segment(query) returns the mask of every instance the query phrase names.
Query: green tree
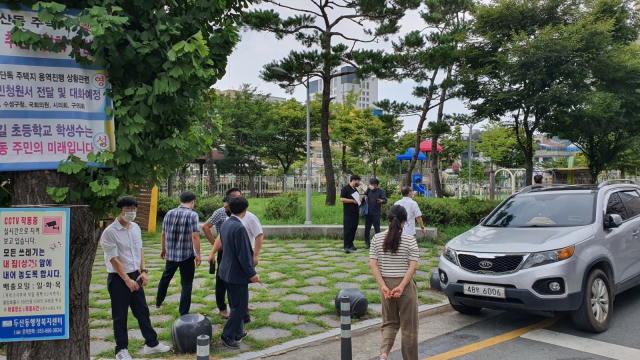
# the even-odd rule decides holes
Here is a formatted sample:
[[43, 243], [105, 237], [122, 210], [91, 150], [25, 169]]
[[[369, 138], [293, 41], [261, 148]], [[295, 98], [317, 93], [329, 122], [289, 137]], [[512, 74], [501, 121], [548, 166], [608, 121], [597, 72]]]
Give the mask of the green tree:
[[508, 120], [515, 130], [517, 143], [525, 155], [527, 184], [531, 183], [533, 175], [534, 135], [546, 125], [556, 121], [554, 114], [562, 109], [570, 109], [581, 93], [590, 87], [589, 81], [591, 77], [590, 59], [606, 52], [616, 25], [601, 7], [611, 9], [606, 3], [617, 0], [588, 1], [584, 0], [497, 0], [478, 6], [474, 14], [476, 20], [473, 41], [467, 45], [465, 75], [462, 82], [465, 94], [477, 116]]
[[[419, 119], [416, 132], [415, 147], [418, 151], [423, 137], [423, 127], [430, 110], [438, 108], [436, 122], [429, 122], [427, 130], [431, 136], [433, 147], [437, 148], [439, 138], [451, 130], [445, 120], [444, 105], [446, 101], [456, 96], [455, 81], [458, 66], [461, 60], [461, 47], [465, 39], [470, 23], [469, 13], [474, 3], [470, 0], [425, 0], [421, 2], [427, 10], [420, 13], [427, 29], [419, 31], [412, 31], [393, 44], [394, 53], [386, 55], [382, 51], [366, 50], [357, 52], [353, 58], [362, 66], [358, 73], [365, 75], [372, 73], [383, 79], [398, 81], [412, 80], [419, 84], [414, 88], [413, 95], [424, 102], [420, 105], [383, 101], [376, 104], [384, 110], [397, 115], [418, 115]], [[434, 175], [434, 187], [439, 198], [443, 197], [439, 174], [439, 156], [431, 156], [431, 168]], [[406, 176], [406, 183], [411, 183], [411, 175], [417, 161], [418, 153], [416, 150]]]
[[[478, 160], [474, 159], [472, 161], [472, 171], [471, 175], [472, 181], [477, 181], [483, 183], [489, 180], [485, 170], [488, 167], [483, 163]], [[464, 182], [468, 182], [469, 176], [469, 163], [470, 162], [466, 161], [461, 164], [459, 178]]]
[[628, 148], [619, 155], [619, 160], [609, 166], [609, 169], [621, 171], [621, 177], [625, 178], [627, 173], [630, 173], [636, 175], [640, 166], [640, 137], [636, 136], [635, 138], [630, 141]]
[[265, 126], [271, 121], [270, 113], [276, 107], [269, 99], [268, 95], [258, 93], [257, 89], [245, 84], [237, 91], [219, 96], [215, 103], [216, 120], [222, 120], [222, 131], [218, 140], [219, 151], [225, 155], [225, 159], [218, 162], [219, 170], [224, 173], [233, 173], [249, 177], [249, 190], [253, 196], [257, 195], [253, 179], [264, 169], [263, 160], [266, 154], [266, 147], [268, 139]]
[[[274, 103], [270, 113], [265, 117], [261, 119], [264, 122], [253, 127], [253, 132], [260, 132], [264, 139], [264, 153], [265, 159], [274, 159], [283, 167], [284, 175], [288, 175], [291, 168], [294, 163], [301, 160], [306, 159], [306, 146], [307, 134], [306, 105], [302, 104], [294, 99], [283, 102], [278, 102]], [[311, 117], [310, 138], [313, 139], [317, 138], [319, 134], [319, 102], [312, 102], [310, 111]]]
[[[177, 3], [163, 0], [62, 1], [58, 3], [22, 0], [2, 2], [17, 10], [21, 4], [39, 11], [39, 21], [50, 23], [54, 29], [67, 29], [71, 35], [58, 42], [23, 29], [19, 22], [11, 33], [11, 42], [30, 48], [59, 52], [71, 46], [70, 56], [84, 65], [92, 61], [79, 55], [82, 49], [88, 51], [98, 67], [107, 68], [111, 88], [106, 92], [113, 100], [112, 115], [115, 121], [117, 148], [113, 154], [104, 152], [89, 156], [89, 161], [104, 163], [105, 167], [94, 167], [75, 157], [60, 165], [57, 172], [31, 171], [13, 173], [12, 182], [14, 189], [13, 204], [45, 204], [54, 201], [78, 206], [71, 207], [69, 286], [70, 333], [68, 340], [9, 343], [7, 347], [8, 359], [89, 359], [89, 329], [88, 314], [90, 273], [101, 232], [97, 220], [116, 212], [115, 203], [118, 197], [131, 191], [130, 185], [154, 185], [187, 162], [211, 149], [212, 139], [218, 133], [219, 125], [209, 128], [203, 125], [210, 118], [213, 95], [207, 91], [224, 73], [228, 58], [239, 38], [235, 24], [246, 1], [205, 1]], [[78, 17], [67, 16], [66, 7], [82, 10]], [[88, 24], [93, 41], [86, 41], [90, 34], [81, 24]]]
[[486, 157], [490, 158], [492, 164], [502, 168], [517, 168], [523, 166], [525, 162], [524, 154], [518, 144], [517, 136], [515, 130], [511, 127], [507, 127], [502, 123], [495, 121], [491, 121], [483, 127], [484, 132], [480, 136], [481, 142], [476, 143], [475, 148]]
[[354, 120], [357, 108], [356, 107], [357, 100], [362, 91], [356, 93], [353, 88], [344, 98], [344, 100], [342, 104], [337, 103], [332, 105], [332, 115], [330, 118], [330, 136], [332, 143], [341, 145], [341, 156], [338, 160], [342, 175], [348, 174], [347, 161], [347, 149], [349, 141], [357, 132], [357, 127], [355, 124]]
[[[420, 4], [420, 0], [347, 0], [331, 1], [297, 0], [295, 6], [285, 5], [276, 0], [261, 0], [265, 3], [295, 14], [286, 18], [281, 17], [276, 11], [259, 9], [245, 12], [243, 16], [243, 23], [250, 29], [274, 33], [278, 40], [291, 35], [308, 50], [300, 51], [292, 51], [286, 58], [265, 65], [261, 76], [265, 81], [276, 82], [289, 81], [290, 88], [303, 84], [307, 76], [319, 78], [323, 83], [321, 121], [321, 138], [327, 188], [326, 205], [335, 206], [336, 196], [336, 189], [329, 130], [331, 86], [331, 80], [354, 72], [337, 70], [343, 63], [355, 65], [351, 59], [351, 49], [358, 44], [375, 42], [397, 32], [399, 28], [399, 22], [407, 10], [417, 8]], [[341, 31], [346, 23], [357, 23], [364, 29], [362, 37]], [[291, 75], [292, 79], [285, 79], [271, 69], [279, 66]], [[305, 62], [311, 63], [311, 71], [304, 69]], [[367, 24], [375, 24], [375, 29], [364, 28]], [[337, 7], [340, 11], [334, 11]]]
[[443, 136], [441, 141], [441, 145], [443, 149], [442, 154], [441, 152], [440, 157], [444, 159], [444, 164], [443, 168], [451, 165], [455, 160], [459, 158], [461, 154], [467, 150], [468, 144], [462, 137], [462, 130], [460, 125], [456, 125], [450, 133]]
[[372, 168], [374, 177], [376, 177], [380, 158], [387, 154], [392, 152], [395, 148], [394, 138], [396, 133], [402, 128], [402, 121], [397, 119], [395, 116], [387, 115], [374, 116], [371, 109], [365, 109], [363, 110], [356, 110], [353, 119], [356, 132], [348, 141], [351, 153], [356, 157], [365, 159], [366, 164]]

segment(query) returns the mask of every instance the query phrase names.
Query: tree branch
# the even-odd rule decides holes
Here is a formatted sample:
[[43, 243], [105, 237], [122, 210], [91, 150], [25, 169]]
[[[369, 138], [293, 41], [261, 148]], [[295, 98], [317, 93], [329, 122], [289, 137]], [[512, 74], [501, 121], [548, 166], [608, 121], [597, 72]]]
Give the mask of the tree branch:
[[[319, 17], [323, 17], [319, 13], [309, 10], [301, 9], [292, 7], [276, 2], [272, 0], [263, 0], [263, 2], [268, 3], [285, 8], [290, 10], [308, 13], [315, 15]], [[312, 2], [314, 2], [315, 3], [316, 2], [312, 0]]]
[[370, 40], [365, 40], [352, 38], [348, 37], [341, 33], [337, 32], [330, 32], [329, 35], [332, 36], [334, 35], [339, 36], [348, 41], [351, 41], [363, 43], [371, 43], [376, 41], [377, 40], [377, 36], [374, 37]]

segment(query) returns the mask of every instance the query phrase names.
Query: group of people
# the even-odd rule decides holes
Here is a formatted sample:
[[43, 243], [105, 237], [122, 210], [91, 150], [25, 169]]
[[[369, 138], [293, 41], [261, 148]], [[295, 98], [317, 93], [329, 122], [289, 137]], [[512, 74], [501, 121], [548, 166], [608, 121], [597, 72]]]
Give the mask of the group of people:
[[[217, 259], [216, 290], [216, 303], [222, 317], [228, 319], [220, 338], [227, 347], [237, 349], [247, 334], [243, 329], [245, 323], [250, 322], [248, 283], [260, 281], [255, 269], [263, 241], [263, 231], [259, 219], [247, 210], [249, 205], [239, 189], [234, 188], [227, 191], [223, 207], [214, 212], [202, 229], [207, 239], [213, 247], [207, 259], [210, 265], [211, 272], [215, 272]], [[145, 341], [144, 355], [168, 352], [170, 347], [159, 342], [150, 320], [144, 289], [148, 282], [140, 227], [134, 222], [139, 205], [135, 198], [127, 196], [120, 199], [117, 205], [122, 211], [115, 221], [104, 230], [100, 243], [104, 251], [104, 258], [108, 273], [107, 286], [111, 300], [114, 335], [116, 343], [116, 360], [127, 360], [132, 359], [128, 351], [128, 331], [127, 320], [129, 308], [137, 321]], [[155, 307], [160, 308], [165, 300], [168, 289], [177, 269], [180, 273], [181, 292], [179, 310], [180, 316], [189, 314], [195, 269], [202, 264], [199, 215], [193, 210], [197, 196], [191, 192], [185, 192], [180, 195], [180, 204], [178, 208], [170, 210], [164, 218], [161, 239], [161, 258], [167, 262], [158, 286]], [[215, 225], [218, 236], [214, 239], [211, 229]], [[224, 295], [228, 296], [228, 310]]]
[[[382, 339], [380, 353], [380, 360], [386, 360], [394, 344], [398, 331], [402, 329], [402, 344], [401, 349], [403, 360], [418, 360], [418, 302], [417, 287], [413, 277], [417, 269], [419, 258], [419, 250], [416, 238], [416, 221], [419, 225], [423, 236], [427, 234], [422, 219], [422, 214], [417, 203], [413, 199], [413, 190], [409, 187], [404, 187], [401, 191], [403, 198], [395, 203], [388, 211], [389, 228], [384, 232], [380, 232], [380, 223], [382, 211], [382, 205], [388, 202], [384, 190], [379, 188], [379, 182], [376, 178], [369, 179], [369, 187], [361, 197], [358, 190], [361, 178], [357, 175], [351, 175], [350, 183], [341, 190], [340, 200], [343, 204], [344, 252], [349, 253], [357, 250], [353, 243], [358, 227], [360, 213], [365, 217], [365, 248], [370, 250], [370, 268], [379, 286], [382, 305]], [[373, 226], [376, 234], [370, 239], [371, 226]]]
[[[389, 230], [380, 233], [382, 206], [388, 201], [376, 178], [370, 179], [368, 188], [363, 195], [359, 194], [360, 177], [352, 174], [349, 184], [342, 189], [339, 200], [343, 203], [344, 225], [344, 253], [355, 251], [354, 241], [361, 212], [365, 219], [365, 248], [370, 250], [370, 268], [380, 288], [383, 321], [382, 330], [381, 359], [387, 359], [399, 330], [402, 329], [402, 351], [403, 359], [418, 359], [417, 340], [418, 325], [417, 306], [417, 287], [413, 279], [419, 259], [415, 222], [419, 223], [423, 236], [426, 232], [418, 205], [413, 199], [413, 190], [408, 187], [402, 189], [403, 198], [395, 203], [388, 211]], [[216, 272], [216, 303], [222, 317], [228, 319], [220, 339], [229, 348], [236, 349], [247, 334], [244, 330], [244, 324], [251, 321], [249, 303], [248, 284], [260, 281], [256, 269], [263, 243], [263, 231], [259, 219], [247, 210], [249, 205], [238, 188], [227, 190], [223, 207], [215, 211], [201, 229], [213, 247], [206, 261], [210, 264], [210, 272]], [[101, 241], [108, 274], [107, 280], [111, 303], [117, 360], [131, 359], [128, 349], [127, 319], [129, 308], [137, 320], [145, 341], [144, 354], [155, 354], [169, 351], [170, 347], [159, 342], [150, 320], [144, 290], [148, 282], [140, 227], [134, 222], [139, 204], [135, 198], [126, 196], [120, 199], [117, 205], [122, 211], [115, 221], [104, 230]], [[167, 262], [158, 286], [155, 307], [161, 308], [176, 270], [180, 271], [181, 292], [179, 308], [180, 315], [189, 314], [195, 269], [202, 264], [199, 217], [194, 208], [196, 195], [190, 191], [180, 194], [180, 206], [169, 211], [164, 218], [161, 239], [161, 258]], [[215, 240], [211, 229], [215, 226], [217, 235]], [[375, 234], [371, 239], [370, 232], [373, 225]], [[228, 298], [228, 307], [225, 301], [225, 294]]]

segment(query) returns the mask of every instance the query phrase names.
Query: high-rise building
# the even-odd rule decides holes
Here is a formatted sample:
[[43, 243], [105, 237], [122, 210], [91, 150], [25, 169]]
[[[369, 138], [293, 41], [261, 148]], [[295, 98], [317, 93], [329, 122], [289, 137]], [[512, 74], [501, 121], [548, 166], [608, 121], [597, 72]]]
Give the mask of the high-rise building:
[[[365, 108], [374, 107], [374, 103], [378, 101], [378, 78], [358, 79], [354, 73], [333, 78], [330, 83], [331, 89], [331, 96], [334, 102], [343, 104], [346, 97], [352, 89], [356, 93], [361, 92], [356, 103], [357, 108]], [[318, 99], [323, 91], [323, 84], [322, 80], [315, 80], [310, 83], [310, 93]], [[340, 72], [349, 72], [357, 70], [351, 66], [346, 66], [341, 68]]]

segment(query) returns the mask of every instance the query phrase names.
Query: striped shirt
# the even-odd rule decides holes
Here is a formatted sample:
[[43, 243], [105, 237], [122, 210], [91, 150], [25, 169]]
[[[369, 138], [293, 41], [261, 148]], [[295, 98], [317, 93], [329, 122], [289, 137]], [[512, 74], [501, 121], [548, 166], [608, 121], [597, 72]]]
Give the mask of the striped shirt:
[[166, 215], [163, 222], [163, 230], [166, 234], [166, 246], [167, 250], [166, 257], [166, 261], [180, 262], [196, 256], [196, 254], [192, 240], [192, 233], [199, 233], [199, 218], [198, 213], [181, 204], [178, 208], [170, 210]]
[[419, 249], [415, 238], [403, 232], [398, 250], [395, 254], [389, 251], [385, 252], [383, 249], [384, 240], [389, 230], [376, 234], [371, 241], [370, 254], [370, 259], [378, 260], [378, 266], [383, 277], [403, 277], [408, 273], [410, 261], [419, 261]]

